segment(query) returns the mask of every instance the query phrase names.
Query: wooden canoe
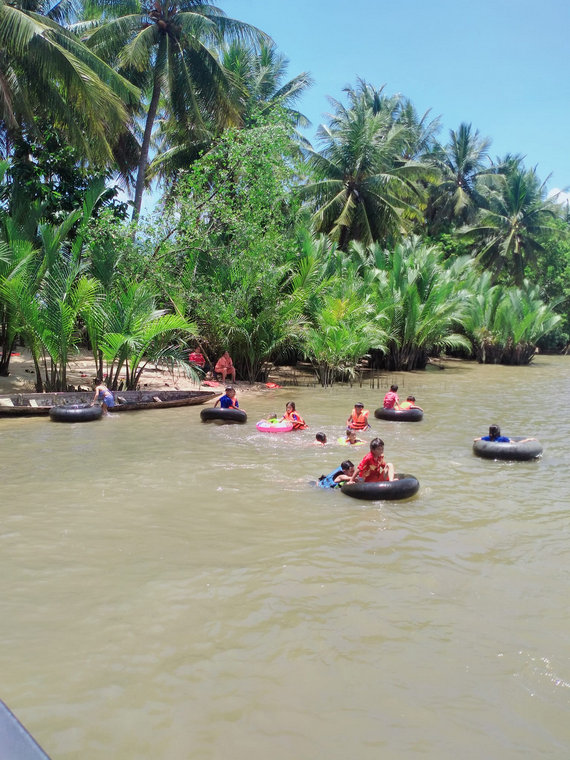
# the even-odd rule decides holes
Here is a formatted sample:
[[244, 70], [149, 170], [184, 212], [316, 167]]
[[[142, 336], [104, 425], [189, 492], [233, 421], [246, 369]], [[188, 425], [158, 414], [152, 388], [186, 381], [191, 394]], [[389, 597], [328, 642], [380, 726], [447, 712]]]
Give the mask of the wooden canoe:
[[[142, 391], [114, 391], [115, 405], [112, 409], [112, 413], [139, 410], [159, 409], [197, 405], [202, 404], [218, 395], [215, 391], [204, 391], [200, 390], [182, 391], [146, 390]], [[31, 393], [14, 393], [0, 396], [0, 417], [47, 416], [53, 406], [90, 403], [93, 398], [93, 392]]]

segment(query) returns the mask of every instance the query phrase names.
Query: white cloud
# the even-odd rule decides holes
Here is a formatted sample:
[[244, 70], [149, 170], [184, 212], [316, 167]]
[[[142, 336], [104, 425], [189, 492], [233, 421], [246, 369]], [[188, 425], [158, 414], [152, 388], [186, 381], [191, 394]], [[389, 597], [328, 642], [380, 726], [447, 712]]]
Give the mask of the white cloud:
[[554, 188], [548, 192], [548, 198], [552, 198], [554, 200], [558, 203], [562, 205], [570, 204], [570, 192], [558, 188]]

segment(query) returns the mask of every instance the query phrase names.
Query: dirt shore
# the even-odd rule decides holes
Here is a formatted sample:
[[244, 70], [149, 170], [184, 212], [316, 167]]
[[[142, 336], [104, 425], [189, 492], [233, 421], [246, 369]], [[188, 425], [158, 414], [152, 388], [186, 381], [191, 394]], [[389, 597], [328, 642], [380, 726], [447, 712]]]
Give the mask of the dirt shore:
[[[204, 385], [203, 381], [194, 379], [180, 370], [171, 372], [163, 367], [149, 363], [142, 373], [140, 384], [140, 389], [177, 390], [211, 389], [223, 391], [223, 385], [219, 383], [213, 386]], [[23, 348], [17, 348], [11, 357], [8, 377], [0, 377], [0, 395], [16, 392], [35, 392], [35, 373], [32, 360], [28, 351]], [[68, 384], [87, 390], [91, 390], [95, 376], [95, 368], [92, 356], [86, 352], [82, 352], [70, 361], [68, 368]], [[269, 374], [268, 382], [284, 386], [312, 384], [314, 380], [311, 372], [303, 369], [288, 367], [279, 367]], [[265, 383], [249, 383], [239, 381], [234, 384], [239, 388], [240, 394], [259, 393], [269, 390]]]

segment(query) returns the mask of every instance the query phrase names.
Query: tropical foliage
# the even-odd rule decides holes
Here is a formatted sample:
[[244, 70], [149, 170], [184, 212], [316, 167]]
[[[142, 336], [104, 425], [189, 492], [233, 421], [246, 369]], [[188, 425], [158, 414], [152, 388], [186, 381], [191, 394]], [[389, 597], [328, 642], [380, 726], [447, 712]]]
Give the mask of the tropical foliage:
[[471, 335], [477, 359], [483, 363], [500, 363], [513, 365], [528, 364], [534, 356], [539, 340], [555, 328], [562, 318], [541, 300], [539, 286], [532, 286], [525, 280], [522, 288], [492, 285], [489, 273], [485, 274], [472, 284], [476, 291], [470, 299], [464, 325], [467, 332]]
[[450, 130], [449, 141], [446, 146], [436, 145], [430, 156], [438, 170], [439, 178], [432, 187], [426, 215], [431, 231], [467, 223], [473, 220], [479, 206], [477, 187], [477, 181], [492, 169], [488, 157], [488, 150], [491, 143], [489, 139], [481, 136], [478, 131], [473, 129], [471, 124], [462, 123], [457, 130]]
[[[194, 0], [58, 3], [0, 1], [0, 374], [7, 374], [14, 344], [19, 338], [33, 354], [37, 388], [66, 388], [68, 362], [80, 345], [92, 350], [95, 372], [114, 386], [136, 387], [147, 361], [183, 366], [188, 342], [198, 340], [211, 360], [228, 348], [243, 379], [261, 378], [268, 362], [308, 360], [322, 385], [349, 377], [363, 355], [378, 369], [421, 369], [432, 355], [445, 351], [487, 362], [529, 363], [537, 346], [563, 348], [570, 335], [570, 217], [547, 193], [545, 182], [514, 153], [492, 160], [489, 139], [465, 122], [439, 141], [440, 119], [418, 112], [411, 100], [360, 80], [331, 102], [331, 113], [317, 131], [318, 148], [299, 132], [308, 122], [297, 107], [312, 78], [306, 71], [289, 78], [286, 58], [263, 31], [231, 18], [211, 3]], [[144, 189], [159, 178], [162, 192], [154, 219], [139, 221]], [[126, 205], [117, 200], [117, 183], [133, 189], [133, 224], [124, 223]]]
[[227, 39], [256, 41], [267, 39], [262, 32], [246, 24], [227, 17], [211, 3], [182, 0], [173, 3], [160, 0], [150, 3], [138, 0], [125, 3], [125, 13], [115, 18], [108, 15], [109, 5], [103, 4], [103, 14], [91, 24], [83, 27], [91, 50], [141, 86], [144, 93], [144, 130], [138, 163], [133, 208], [134, 218], [140, 214], [153, 131], [162, 98], [168, 102], [168, 112], [177, 125], [177, 133], [185, 129], [202, 136], [212, 124], [220, 128], [239, 123], [239, 111], [230, 80], [214, 49]]
[[122, 126], [125, 122], [128, 108], [136, 103], [139, 91], [88, 49], [73, 33], [59, 23], [65, 19], [65, 4], [49, 5], [33, 1], [29, 3], [0, 2], [0, 118], [4, 132], [12, 141], [25, 131], [36, 132], [35, 118], [39, 116], [56, 125], [69, 142], [80, 149], [86, 157], [99, 162], [112, 159], [115, 142]]
[[546, 198], [545, 184], [540, 182], [534, 169], [527, 171], [516, 167], [505, 174], [490, 174], [485, 177], [480, 186], [483, 197], [483, 206], [477, 223], [464, 231], [470, 238], [482, 240], [478, 256], [483, 266], [488, 267], [498, 274], [504, 269], [508, 269], [517, 285], [521, 286], [525, 276], [525, 269], [528, 264], [536, 264], [536, 255], [541, 249], [540, 236], [551, 228], [556, 215], [554, 203]]
[[335, 110], [330, 126], [321, 125], [317, 136], [324, 145], [320, 152], [309, 148], [307, 152], [315, 179], [302, 188], [303, 197], [313, 200], [316, 209], [313, 218], [316, 232], [328, 234], [345, 251], [350, 241], [355, 240], [368, 244], [379, 240], [384, 241], [397, 239], [407, 230], [411, 230], [411, 220], [418, 217], [418, 211], [414, 204], [420, 197], [419, 186], [415, 181], [427, 175], [428, 167], [405, 156], [410, 153], [413, 131], [409, 125], [399, 122], [397, 103], [386, 106], [378, 93], [373, 92], [362, 82], [359, 90], [349, 90], [350, 108], [333, 101]]

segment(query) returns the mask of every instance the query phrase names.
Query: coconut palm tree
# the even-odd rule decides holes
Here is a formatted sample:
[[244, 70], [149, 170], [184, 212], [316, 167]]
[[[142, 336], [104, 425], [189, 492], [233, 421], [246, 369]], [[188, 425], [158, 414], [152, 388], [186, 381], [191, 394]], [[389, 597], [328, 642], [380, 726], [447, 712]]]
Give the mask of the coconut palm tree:
[[506, 271], [520, 288], [525, 276], [525, 266], [535, 261], [536, 253], [544, 251], [540, 239], [543, 234], [552, 231], [558, 211], [554, 201], [546, 197], [546, 181], [541, 183], [534, 168], [527, 171], [516, 166], [505, 173], [488, 175], [480, 180], [479, 187], [485, 202], [485, 207], [474, 224], [461, 230], [467, 239], [479, 242], [478, 258], [482, 265], [490, 267], [496, 274]]
[[[385, 113], [394, 124], [398, 124], [407, 128], [407, 139], [401, 159], [406, 160], [421, 160], [424, 155], [435, 148], [435, 139], [440, 126], [440, 118], [429, 119], [430, 109], [420, 116], [412, 102], [407, 98], [400, 94], [389, 96], [384, 94], [385, 84], [377, 89], [359, 77], [357, 88], [350, 87], [344, 88], [352, 108], [362, 105], [371, 110], [373, 114]], [[342, 112], [342, 106], [333, 100], [338, 114]], [[331, 123], [333, 126], [335, 117], [333, 115]]]
[[[282, 119], [293, 126], [295, 139], [299, 144], [308, 145], [307, 141], [296, 128], [309, 126], [309, 120], [294, 107], [295, 103], [312, 83], [311, 77], [304, 72], [288, 81], [284, 81], [288, 61], [272, 44], [262, 43], [259, 49], [237, 41], [223, 48], [222, 63], [235, 90], [235, 101], [243, 128], [260, 129], [270, 120], [274, 121], [277, 110], [283, 115]], [[197, 129], [192, 125], [182, 124], [175, 118], [171, 117], [164, 120], [157, 135], [157, 143], [160, 147], [149, 168], [150, 177], [159, 173], [164, 177], [173, 177], [179, 169], [185, 169], [201, 155], [211, 149], [219, 135], [215, 124], [211, 121], [208, 128], [202, 127]]]
[[[144, 131], [138, 164], [133, 207], [133, 219], [139, 216], [145, 184], [152, 136], [162, 96], [167, 103], [170, 114], [182, 128], [188, 128], [199, 134], [208, 131], [212, 120], [215, 125], [239, 123], [239, 110], [232, 98], [233, 93], [228, 76], [215, 51], [225, 40], [239, 39], [253, 42], [269, 39], [260, 30], [225, 16], [218, 7], [200, 0], [129, 0], [121, 6], [123, 13], [115, 19], [104, 14], [98, 21], [81, 27], [90, 48], [99, 56], [139, 83], [145, 93]], [[106, 14], [109, 8], [104, 2], [101, 7]]]
[[301, 196], [312, 201], [316, 208], [313, 218], [316, 233], [326, 233], [346, 251], [351, 240], [359, 240], [366, 244], [398, 237], [411, 226], [411, 219], [419, 216], [413, 202], [421, 196], [415, 181], [426, 174], [427, 167], [419, 162], [404, 160], [411, 137], [409, 128], [394, 121], [393, 109], [370, 106], [366, 97], [350, 96], [351, 104], [348, 108], [333, 102], [336, 109], [329, 126], [321, 125], [317, 134], [324, 147], [320, 152], [310, 149], [306, 150], [316, 180], [301, 188]]
[[477, 192], [477, 179], [492, 169], [488, 152], [491, 143], [489, 139], [481, 137], [478, 130], [473, 131], [471, 124], [462, 123], [457, 130], [450, 130], [449, 142], [445, 147], [437, 146], [428, 157], [440, 173], [440, 180], [432, 186], [426, 217], [431, 230], [436, 231], [447, 225], [455, 226], [467, 223], [472, 220], [479, 206], [480, 202]]
[[282, 108], [295, 127], [309, 127], [310, 123], [307, 118], [293, 107], [295, 103], [312, 84], [313, 80], [307, 72], [303, 72], [290, 80], [284, 82], [289, 61], [284, 55], [280, 54], [272, 43], [262, 43], [258, 49], [235, 42], [225, 48], [222, 58], [223, 65], [233, 76], [242, 98], [243, 125], [247, 126], [277, 108]]
[[57, 20], [63, 20], [63, 4], [46, 7], [44, 3], [31, 1], [24, 5], [0, 0], [0, 121], [10, 142], [24, 130], [35, 131], [35, 116], [42, 116], [57, 124], [70, 143], [80, 148], [86, 156], [99, 162], [112, 160], [114, 141], [127, 119], [126, 103], [132, 105], [138, 100], [138, 90], [87, 49], [73, 33], [59, 24]]

